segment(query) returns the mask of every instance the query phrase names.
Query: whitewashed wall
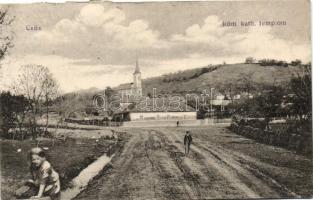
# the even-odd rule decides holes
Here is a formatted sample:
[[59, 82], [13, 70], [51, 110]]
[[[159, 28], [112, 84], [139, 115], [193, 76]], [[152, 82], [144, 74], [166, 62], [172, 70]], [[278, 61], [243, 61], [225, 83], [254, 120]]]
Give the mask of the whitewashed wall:
[[196, 119], [196, 112], [143, 112], [139, 113], [130, 113], [130, 117], [131, 121], [148, 120], [187, 120]]

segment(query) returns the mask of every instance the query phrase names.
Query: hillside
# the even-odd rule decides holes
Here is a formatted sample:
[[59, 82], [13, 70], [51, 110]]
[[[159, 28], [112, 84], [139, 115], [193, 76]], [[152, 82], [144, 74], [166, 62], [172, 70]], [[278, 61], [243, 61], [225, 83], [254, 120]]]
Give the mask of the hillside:
[[293, 74], [300, 71], [300, 66], [290, 66], [286, 67], [280, 66], [261, 66], [258, 64], [228, 64], [226, 65], [221, 65], [204, 67], [180, 72], [165, 75], [158, 77], [148, 78], [143, 80], [143, 92], [145, 95], [152, 94], [153, 88], [157, 88], [157, 93], [160, 94], [178, 93], [195, 92], [200, 92], [206, 89], [208, 90], [212, 87], [219, 91], [231, 90], [245, 90], [249, 86], [252, 93], [254, 89], [266, 85], [286, 86]]
[[[143, 95], [146, 96], [153, 93], [153, 88], [156, 88], [156, 94], [174, 94], [199, 93], [205, 90], [209, 91], [211, 87], [214, 88], [214, 92], [218, 91], [221, 93], [233, 96], [242, 92], [254, 93], [260, 90], [257, 90], [268, 85], [273, 85], [286, 87], [292, 75], [300, 71], [300, 66], [290, 66], [286, 67], [280, 66], [261, 66], [258, 64], [229, 64], [227, 65], [215, 65], [176, 72], [177, 73], [166, 74], [161, 76], [149, 78], [142, 80], [143, 88]], [[104, 89], [100, 90], [95, 88], [89, 88], [91, 89], [77, 91], [65, 94], [55, 101], [56, 110], [60, 110], [66, 114], [68, 114], [74, 111], [82, 111], [92, 104], [93, 95], [104, 94]]]

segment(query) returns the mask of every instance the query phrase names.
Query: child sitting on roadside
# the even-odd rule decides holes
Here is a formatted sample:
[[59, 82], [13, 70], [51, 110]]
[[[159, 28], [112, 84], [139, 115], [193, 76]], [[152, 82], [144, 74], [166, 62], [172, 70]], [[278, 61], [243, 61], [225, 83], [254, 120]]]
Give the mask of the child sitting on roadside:
[[50, 163], [46, 159], [45, 151], [41, 148], [37, 147], [31, 150], [30, 155], [31, 166], [30, 167], [31, 174], [33, 179], [27, 181], [25, 185], [29, 187], [22, 188], [16, 192], [16, 196], [20, 198], [40, 198], [45, 196], [49, 196], [52, 200], [56, 200], [60, 198], [60, 184], [59, 175], [52, 167]]

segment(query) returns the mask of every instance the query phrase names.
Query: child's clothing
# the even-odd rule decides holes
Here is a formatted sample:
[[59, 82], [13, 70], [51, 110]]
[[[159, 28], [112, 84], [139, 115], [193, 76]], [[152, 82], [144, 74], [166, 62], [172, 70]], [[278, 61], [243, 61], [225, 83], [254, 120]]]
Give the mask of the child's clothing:
[[60, 185], [59, 174], [52, 168], [51, 164], [47, 161], [43, 161], [43, 163], [37, 168], [33, 166], [31, 166], [31, 172], [33, 179], [34, 183], [30, 185], [27, 186], [29, 186], [29, 190], [23, 193], [24, 194], [16, 195], [22, 198], [28, 198], [32, 196], [36, 196], [38, 193], [39, 187], [41, 184], [45, 184], [45, 188], [43, 194], [43, 196], [49, 196], [53, 199], [58, 199], [60, 195]]
[[[35, 181], [35, 185], [39, 187], [41, 183], [46, 185], [44, 192], [48, 192], [49, 191], [59, 184], [59, 176], [57, 172], [53, 169], [51, 165], [48, 161], [44, 161], [41, 166], [37, 169], [31, 169], [32, 176], [34, 181]], [[54, 192], [58, 192], [60, 191], [56, 191]]]

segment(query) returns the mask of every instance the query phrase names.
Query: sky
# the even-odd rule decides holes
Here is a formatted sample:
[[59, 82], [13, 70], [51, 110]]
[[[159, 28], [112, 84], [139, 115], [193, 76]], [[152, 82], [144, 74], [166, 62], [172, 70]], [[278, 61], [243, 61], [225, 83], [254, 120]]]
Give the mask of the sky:
[[[192, 2], [116, 3], [98, 3], [90, 4], [82, 3], [9, 5], [10, 16], [15, 16], [14, 24], [9, 28], [14, 34], [14, 46], [6, 57], [1, 63], [1, 76], [0, 89], [7, 89], [20, 72], [20, 66], [28, 64], [37, 64], [47, 66], [57, 80], [62, 92], [67, 92], [94, 87], [102, 89], [108, 86], [116, 86], [122, 83], [131, 82], [136, 60], [138, 58], [143, 78], [157, 76], [162, 74], [214, 64], [243, 62], [245, 58], [251, 56], [258, 59], [267, 58], [272, 58], [290, 61], [296, 59], [300, 59], [306, 62], [310, 61], [311, 52], [310, 43], [310, 11], [309, 1], [272, 1]], [[286, 21], [286, 26], [258, 26], [259, 21]], [[241, 21], [253, 21], [258, 25], [245, 27], [239, 25]], [[222, 23], [228, 21], [237, 22], [237, 27], [223, 27]], [[27, 30], [31, 27], [40, 27], [40, 30]]]

